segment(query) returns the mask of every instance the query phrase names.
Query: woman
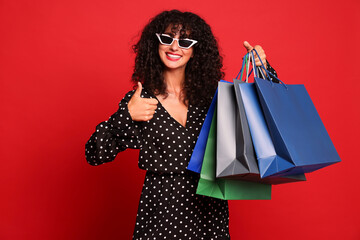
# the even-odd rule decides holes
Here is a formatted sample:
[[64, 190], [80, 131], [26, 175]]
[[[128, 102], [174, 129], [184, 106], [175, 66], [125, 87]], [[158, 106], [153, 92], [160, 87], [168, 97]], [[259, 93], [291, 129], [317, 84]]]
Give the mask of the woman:
[[[118, 111], [110, 117], [108, 121], [100, 123], [86, 145], [86, 157], [89, 164], [97, 165], [114, 160], [117, 154], [127, 148], [140, 148], [139, 163], [139, 168], [147, 170], [139, 205], [133, 239], [229, 239], [228, 220], [228, 206], [226, 201], [195, 194], [199, 176], [186, 169], [212, 97], [217, 87], [217, 83], [224, 75], [222, 71], [222, 59], [219, 53], [217, 43], [208, 24], [198, 16], [192, 13], [174, 10], [163, 12], [156, 16], [144, 29], [140, 39], [134, 48], [136, 54], [135, 65], [132, 81], [137, 85], [137, 89], [127, 93], [120, 103]], [[260, 46], [255, 46], [261, 57], [265, 63], [265, 54]], [[244, 45], [249, 51], [253, 48], [245, 41]], [[255, 63], [260, 64], [258, 57]]]

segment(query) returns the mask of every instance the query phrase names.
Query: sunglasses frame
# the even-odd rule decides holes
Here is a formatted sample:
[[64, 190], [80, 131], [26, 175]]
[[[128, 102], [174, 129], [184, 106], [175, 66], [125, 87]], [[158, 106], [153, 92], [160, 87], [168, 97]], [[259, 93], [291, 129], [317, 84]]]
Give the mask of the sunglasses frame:
[[[175, 40], [176, 41], [177, 41], [178, 46], [183, 49], [188, 49], [195, 45], [197, 42], [196, 40], [185, 38], [184, 39], [180, 39], [174, 38], [167, 34], [162, 34], [156, 33], [156, 35], [158, 38], [159, 42], [163, 45], [171, 46]], [[192, 42], [190, 46], [188, 47], [186, 47], [180, 46], [179, 41], [180, 40], [187, 40]], [[172, 40], [172, 42], [168, 44], [169, 43], [166, 43], [162, 42], [161, 37], [162, 36], [170, 37]]]

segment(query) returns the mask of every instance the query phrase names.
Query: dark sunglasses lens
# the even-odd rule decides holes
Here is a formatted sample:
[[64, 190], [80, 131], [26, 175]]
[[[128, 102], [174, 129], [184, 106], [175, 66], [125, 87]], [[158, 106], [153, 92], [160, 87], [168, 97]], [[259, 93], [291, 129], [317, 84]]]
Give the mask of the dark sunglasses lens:
[[186, 48], [189, 48], [187, 47], [191, 46], [192, 42], [193, 41], [180, 39], [179, 42], [179, 46]]
[[160, 37], [161, 41], [165, 44], [171, 44], [172, 42], [172, 38], [168, 36], [165, 36], [161, 35]]

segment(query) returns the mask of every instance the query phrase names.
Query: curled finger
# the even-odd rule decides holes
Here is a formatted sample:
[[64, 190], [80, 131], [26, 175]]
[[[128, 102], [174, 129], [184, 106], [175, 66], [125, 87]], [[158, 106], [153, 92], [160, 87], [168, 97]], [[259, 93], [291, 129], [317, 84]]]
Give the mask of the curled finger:
[[266, 68], [267, 63], [266, 65], [266, 59], [261, 59], [261, 61], [259, 60], [255, 61], [256, 66], [261, 66], [263, 63]]
[[260, 61], [258, 60], [256, 60], [255, 63], [256, 66], [261, 66], [262, 65]]
[[142, 121], [147, 121], [151, 119], [149, 115], [145, 115], [142, 117]]
[[264, 51], [262, 47], [260, 45], [257, 45], [253, 48], [259, 53]]
[[145, 117], [146, 116], [153, 115], [153, 112], [152, 114], [153, 110], [147, 110], [145, 111], [144, 112]]
[[157, 105], [148, 105], [148, 110], [155, 110], [159, 107]]
[[157, 107], [149, 106], [145, 109], [145, 114], [150, 114], [150, 113], [154, 114], [157, 109]]
[[148, 104], [153, 105], [157, 105], [158, 104], [158, 100], [154, 98], [147, 98], [146, 100], [145, 98], [145, 102]]

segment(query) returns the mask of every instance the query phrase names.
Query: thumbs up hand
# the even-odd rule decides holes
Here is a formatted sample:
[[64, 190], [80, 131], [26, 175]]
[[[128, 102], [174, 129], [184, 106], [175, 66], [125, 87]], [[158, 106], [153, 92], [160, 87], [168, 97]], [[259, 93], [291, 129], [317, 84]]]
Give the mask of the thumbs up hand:
[[151, 98], [143, 98], [141, 97], [142, 85], [139, 81], [138, 86], [135, 92], [131, 98], [128, 104], [128, 109], [131, 117], [133, 121], [147, 121], [153, 118], [153, 116], [157, 107], [158, 101], [158, 100]]
[[[264, 64], [265, 68], [267, 68], [266, 57], [265, 52], [261, 46], [259, 45], [255, 45], [255, 47], [253, 47], [246, 41], [245, 40], [243, 44], [249, 53], [250, 52], [254, 49], [257, 51], [263, 64]], [[254, 51], [255, 62], [256, 66], [261, 66], [261, 63], [257, 54]]]

